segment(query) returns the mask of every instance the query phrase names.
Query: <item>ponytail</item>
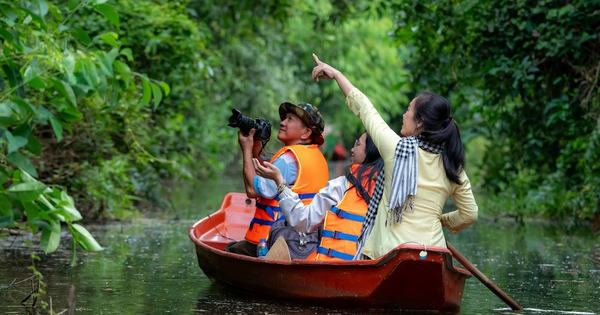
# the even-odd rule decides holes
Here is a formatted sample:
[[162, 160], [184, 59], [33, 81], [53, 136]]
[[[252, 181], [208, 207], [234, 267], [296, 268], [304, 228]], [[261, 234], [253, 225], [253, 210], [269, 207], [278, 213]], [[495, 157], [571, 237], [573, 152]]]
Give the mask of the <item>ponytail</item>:
[[416, 113], [414, 117], [416, 121], [423, 123], [423, 130], [420, 134], [424, 140], [436, 144], [443, 145], [442, 160], [447, 178], [452, 182], [461, 185], [460, 174], [464, 169], [465, 159], [463, 146], [458, 126], [454, 121], [451, 114], [451, 110], [449, 102], [443, 97], [431, 92], [423, 92], [416, 97], [415, 106]]

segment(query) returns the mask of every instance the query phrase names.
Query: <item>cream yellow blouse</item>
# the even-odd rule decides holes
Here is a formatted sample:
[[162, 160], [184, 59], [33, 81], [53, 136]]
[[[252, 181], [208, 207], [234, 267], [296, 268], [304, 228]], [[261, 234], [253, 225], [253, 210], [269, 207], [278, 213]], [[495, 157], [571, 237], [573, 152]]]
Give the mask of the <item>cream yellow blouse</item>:
[[[385, 163], [385, 186], [373, 229], [364, 246], [362, 253], [370, 258], [375, 259], [385, 254], [400, 244], [412, 242], [435, 246], [446, 247], [442, 226], [447, 227], [452, 233], [456, 233], [476, 221], [478, 209], [472, 193], [470, 181], [464, 171], [460, 175], [461, 185], [456, 184], [447, 179], [440, 154], [433, 154], [418, 148], [418, 168], [417, 191], [414, 201], [414, 212], [404, 211], [402, 222], [395, 224], [390, 220], [385, 227], [394, 163], [396, 146], [400, 138], [383, 120], [367, 97], [355, 87], [347, 96], [346, 104], [362, 122], [378, 148]], [[452, 196], [458, 209], [442, 215], [442, 210], [448, 196]]]

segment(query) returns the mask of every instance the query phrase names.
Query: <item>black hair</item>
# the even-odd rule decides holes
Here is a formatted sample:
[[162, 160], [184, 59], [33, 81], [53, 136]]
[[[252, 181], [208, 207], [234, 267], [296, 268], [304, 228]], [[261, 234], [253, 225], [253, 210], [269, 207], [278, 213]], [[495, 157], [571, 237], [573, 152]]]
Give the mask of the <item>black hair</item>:
[[[350, 189], [356, 185], [356, 192], [361, 198], [366, 194], [370, 196], [369, 192], [372, 190], [374, 183], [374, 179], [377, 174], [380, 174], [384, 166], [384, 162], [378, 150], [369, 134], [367, 132], [365, 147], [365, 159], [357, 168], [353, 173], [350, 167], [345, 177], [349, 178], [352, 176], [359, 180], [356, 181], [350, 180], [351, 184]], [[358, 185], [354, 184], [357, 182], [361, 184]], [[366, 188], [364, 185], [366, 182]]]
[[423, 123], [423, 130], [420, 134], [425, 141], [435, 144], [443, 145], [442, 159], [447, 178], [452, 182], [457, 184], [461, 184], [459, 177], [464, 168], [465, 162], [465, 158], [464, 149], [460, 135], [459, 129], [452, 117], [450, 103], [446, 98], [431, 92], [423, 92], [418, 94], [415, 100], [414, 117], [415, 121]]

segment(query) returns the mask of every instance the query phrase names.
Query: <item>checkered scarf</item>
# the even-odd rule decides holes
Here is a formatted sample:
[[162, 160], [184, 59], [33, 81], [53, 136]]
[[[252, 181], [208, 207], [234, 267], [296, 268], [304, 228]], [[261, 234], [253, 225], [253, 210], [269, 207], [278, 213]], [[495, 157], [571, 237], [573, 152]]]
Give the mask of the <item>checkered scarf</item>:
[[[386, 227], [390, 216], [395, 224], [402, 221], [403, 212], [407, 209], [413, 211], [414, 200], [417, 190], [417, 172], [418, 168], [417, 159], [417, 147], [430, 152], [438, 154], [443, 151], [443, 146], [438, 144], [434, 144], [424, 141], [421, 136], [402, 137], [396, 146], [395, 158], [390, 196], [386, 218]], [[370, 234], [374, 225], [375, 220], [379, 203], [383, 194], [385, 179], [385, 168], [378, 175], [372, 198], [369, 204], [368, 209], [362, 229], [357, 242], [357, 250], [354, 260], [363, 259], [362, 249], [366, 240]]]

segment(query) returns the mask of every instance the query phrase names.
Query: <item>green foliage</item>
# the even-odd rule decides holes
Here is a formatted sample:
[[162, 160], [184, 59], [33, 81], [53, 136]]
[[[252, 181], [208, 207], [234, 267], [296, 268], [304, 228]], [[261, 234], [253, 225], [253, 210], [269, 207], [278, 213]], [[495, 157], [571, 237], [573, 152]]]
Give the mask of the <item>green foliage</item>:
[[557, 2], [553, 1], [463, 1], [459, 2], [437, 1], [421, 2], [405, 1], [391, 5], [397, 17], [396, 39], [399, 44], [407, 44], [411, 52], [410, 69], [415, 86], [427, 87], [449, 97], [457, 110], [455, 116], [468, 127], [467, 134], [483, 134], [487, 139], [488, 146], [482, 165], [486, 190], [512, 203], [504, 210], [523, 213], [589, 218], [600, 211], [600, 183], [597, 175], [600, 171], [598, 140], [600, 109], [600, 92], [598, 82], [600, 70], [600, 24], [597, 23], [600, 1]]
[[[237, 108], [250, 117], [264, 117], [275, 125], [279, 122], [278, 107], [283, 101], [311, 103], [319, 107], [324, 116], [328, 131], [327, 144], [335, 144], [338, 140], [349, 145], [363, 129], [359, 119], [345, 108], [343, 96], [335, 84], [330, 82], [314, 83], [310, 77], [310, 71], [315, 64], [311, 54], [316, 53], [324, 60], [342, 68], [350, 75], [355, 75], [355, 83], [367, 93], [373, 102], [391, 123], [399, 126], [400, 114], [408, 103], [409, 91], [398, 82], [405, 82], [406, 78], [397, 54], [398, 50], [385, 33], [393, 26], [389, 19], [353, 14], [365, 5], [361, 2], [352, 3], [325, 1], [288, 1], [285, 6], [276, 7], [254, 1], [241, 1], [234, 4], [209, 1], [194, 1], [191, 7], [211, 29], [213, 36], [209, 47], [214, 48], [213, 59], [219, 61], [211, 68], [215, 75], [209, 78], [205, 86], [206, 95], [213, 110], [221, 110], [221, 121], [230, 114], [229, 108]], [[271, 151], [281, 143], [273, 139], [267, 148]], [[234, 142], [228, 143], [234, 149], [238, 149]], [[234, 133], [224, 130], [231, 137]], [[326, 152], [333, 147], [324, 148]]]
[[152, 98], [156, 108], [169, 88], [165, 83], [149, 79], [144, 75], [132, 71], [123, 58], [131, 54], [130, 50], [122, 49], [117, 40], [119, 35], [110, 31], [90, 37], [84, 28], [72, 28], [69, 19], [81, 9], [97, 10], [118, 28], [119, 16], [115, 9], [102, 1], [69, 2], [69, 7], [59, 7], [42, 0], [24, 1], [0, 1], [0, 35], [2, 39], [2, 58], [0, 62], [0, 202], [0, 223], [2, 227], [27, 229], [35, 233], [41, 230], [41, 246], [45, 253], [52, 253], [59, 247], [61, 224], [67, 225], [73, 237], [73, 243], [78, 244], [85, 250], [97, 251], [102, 249], [92, 236], [82, 225], [75, 223], [83, 218], [80, 212], [76, 209], [74, 200], [61, 185], [54, 185], [50, 183], [63, 172], [71, 171], [59, 161], [59, 165], [52, 164], [53, 157], [73, 152], [69, 146], [80, 134], [82, 123], [94, 118], [89, 114], [113, 115], [121, 111], [121, 117], [127, 119], [129, 112], [143, 111], [144, 107], [138, 103], [137, 87], [133, 80], [137, 77], [153, 85], [153, 93], [142, 93], [144, 98]]

